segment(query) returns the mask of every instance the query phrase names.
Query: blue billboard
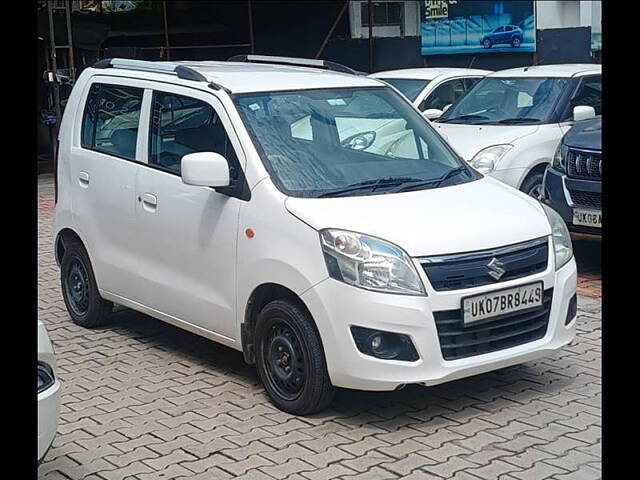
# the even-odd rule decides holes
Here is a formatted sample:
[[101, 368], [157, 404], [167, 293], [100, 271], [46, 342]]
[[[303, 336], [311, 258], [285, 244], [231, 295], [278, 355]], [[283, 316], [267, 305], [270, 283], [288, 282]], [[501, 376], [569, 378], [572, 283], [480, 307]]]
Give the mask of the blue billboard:
[[536, 35], [534, 5], [533, 1], [514, 0], [496, 1], [466, 0], [423, 0], [421, 7], [421, 55], [455, 54], [461, 53], [534, 52], [536, 48]]

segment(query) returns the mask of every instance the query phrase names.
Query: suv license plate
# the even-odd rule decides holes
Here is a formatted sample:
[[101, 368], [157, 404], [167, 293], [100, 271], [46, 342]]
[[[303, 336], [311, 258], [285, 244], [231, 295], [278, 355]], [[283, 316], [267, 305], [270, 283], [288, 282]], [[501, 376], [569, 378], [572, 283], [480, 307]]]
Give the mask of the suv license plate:
[[482, 320], [524, 310], [542, 306], [543, 292], [543, 282], [537, 282], [535, 283], [474, 296], [462, 299], [463, 321], [465, 325]]
[[602, 227], [602, 214], [600, 210], [580, 209], [573, 209], [573, 224], [576, 225], [586, 226], [600, 228]]

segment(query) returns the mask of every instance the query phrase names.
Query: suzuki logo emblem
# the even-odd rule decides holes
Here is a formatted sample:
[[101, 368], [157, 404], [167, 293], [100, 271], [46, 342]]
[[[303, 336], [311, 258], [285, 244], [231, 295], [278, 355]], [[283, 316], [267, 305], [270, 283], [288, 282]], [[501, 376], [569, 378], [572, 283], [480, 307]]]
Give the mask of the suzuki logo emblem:
[[505, 265], [501, 261], [494, 257], [493, 257], [491, 261], [487, 265], [488, 269], [489, 269], [488, 273], [491, 277], [497, 281], [506, 273]]

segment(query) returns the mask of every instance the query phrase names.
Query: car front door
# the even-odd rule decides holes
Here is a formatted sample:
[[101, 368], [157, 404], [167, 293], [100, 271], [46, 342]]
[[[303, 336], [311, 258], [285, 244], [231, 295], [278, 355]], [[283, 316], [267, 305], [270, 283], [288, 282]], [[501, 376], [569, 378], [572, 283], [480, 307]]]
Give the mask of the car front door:
[[89, 81], [83, 94], [83, 107], [76, 112], [72, 145], [70, 151], [70, 179], [73, 207], [78, 230], [87, 247], [97, 282], [103, 296], [114, 294], [120, 296], [134, 292], [139, 280], [137, 258], [131, 249], [135, 236], [135, 181], [142, 152], [137, 148], [142, 107], [145, 91], [139, 81], [99, 75]]
[[[224, 343], [233, 341], [235, 336], [236, 246], [239, 210], [242, 203], [238, 187], [244, 180], [241, 167], [245, 157], [223, 107], [214, 94], [173, 86], [165, 89], [154, 89], [150, 99], [150, 122], [145, 150], [147, 154], [145, 166], [141, 166], [136, 187], [137, 200], [136, 205], [138, 240], [142, 280], [143, 304], [160, 313], [165, 320], [182, 322], [214, 335]], [[181, 158], [186, 154], [205, 151], [217, 152], [229, 161], [232, 186], [217, 191], [209, 187], [185, 185], [181, 179]]]

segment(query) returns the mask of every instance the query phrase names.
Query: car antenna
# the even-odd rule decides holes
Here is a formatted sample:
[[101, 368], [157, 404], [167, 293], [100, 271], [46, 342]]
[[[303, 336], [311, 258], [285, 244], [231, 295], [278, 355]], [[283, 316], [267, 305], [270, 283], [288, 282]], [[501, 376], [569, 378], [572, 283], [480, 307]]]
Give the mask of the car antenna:
[[471, 67], [475, 60], [477, 56], [475, 55], [474, 55], [471, 60], [468, 67], [466, 68], [471, 68]]

